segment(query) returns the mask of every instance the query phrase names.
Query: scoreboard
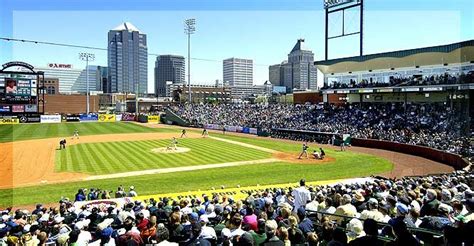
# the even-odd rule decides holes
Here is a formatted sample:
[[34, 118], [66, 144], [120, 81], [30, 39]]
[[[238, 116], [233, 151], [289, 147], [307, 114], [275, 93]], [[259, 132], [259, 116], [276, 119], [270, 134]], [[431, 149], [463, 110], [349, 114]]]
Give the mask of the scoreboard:
[[0, 74], [0, 114], [10, 114], [33, 113], [38, 113], [38, 83], [36, 75], [26, 75], [16, 76], [4, 74]]

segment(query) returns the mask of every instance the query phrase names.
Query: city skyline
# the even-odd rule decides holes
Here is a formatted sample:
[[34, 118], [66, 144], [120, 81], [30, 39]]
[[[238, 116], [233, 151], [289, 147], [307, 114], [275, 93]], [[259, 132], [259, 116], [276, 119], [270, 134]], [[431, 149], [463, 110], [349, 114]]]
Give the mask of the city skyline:
[[[261, 84], [268, 79], [268, 66], [279, 63], [286, 57], [295, 41], [299, 38], [305, 39], [316, 60], [323, 60], [324, 44], [324, 24], [322, 4], [311, 1], [293, 1], [281, 0], [272, 6], [269, 1], [260, 1], [254, 4], [244, 1], [223, 6], [215, 1], [201, 1], [202, 7], [190, 4], [185, 7], [176, 5], [166, 1], [161, 7], [153, 6], [145, 9], [143, 1], [137, 1], [137, 6], [128, 10], [111, 5], [110, 11], [98, 11], [91, 7], [71, 12], [72, 7], [67, 5], [51, 7], [45, 2], [44, 7], [37, 11], [32, 8], [19, 8], [13, 1], [3, 1], [4, 7], [0, 12], [2, 22], [1, 37], [9, 37], [75, 44], [106, 48], [106, 32], [120, 23], [129, 21], [148, 35], [149, 53], [181, 55], [186, 55], [186, 37], [183, 31], [183, 21], [187, 18], [196, 18], [196, 31], [191, 45], [192, 55], [191, 66], [192, 83], [211, 83], [222, 78], [222, 60], [228, 57], [245, 57], [254, 60], [254, 84]], [[387, 1], [383, 3], [367, 0], [365, 11], [365, 54], [452, 43], [473, 38], [474, 34], [469, 31], [474, 22], [473, 18], [465, 9], [473, 2], [465, 1], [456, 1], [448, 5], [440, 1], [433, 1], [429, 8], [423, 8], [420, 3], [413, 3], [406, 1]], [[11, 60], [21, 60], [40, 67], [52, 62], [72, 64], [76, 68], [85, 66], [77, 58], [77, 52], [89, 50], [20, 43], [13, 44], [2, 41], [0, 45], [2, 63]], [[350, 48], [347, 40], [335, 48], [338, 43], [331, 43], [330, 54], [331, 58], [355, 55], [357, 51], [357, 44]], [[148, 92], [154, 92], [154, 78], [153, 71], [155, 56], [150, 56], [148, 64]], [[96, 56], [96, 61], [93, 65], [107, 65], [107, 51], [92, 51]], [[33, 27], [29, 24], [34, 21], [37, 26], [62, 28], [63, 32], [53, 32]], [[390, 33], [385, 32], [383, 37], [377, 34], [380, 28], [391, 29]], [[414, 23], [427, 28], [419, 28]], [[443, 30], [443, 35], [439, 35], [439, 30]]]

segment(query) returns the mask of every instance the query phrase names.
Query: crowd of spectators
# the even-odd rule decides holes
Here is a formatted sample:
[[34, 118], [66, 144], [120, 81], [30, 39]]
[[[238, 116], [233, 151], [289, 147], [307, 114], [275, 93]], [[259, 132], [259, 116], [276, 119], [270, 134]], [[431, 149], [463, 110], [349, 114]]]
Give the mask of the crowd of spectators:
[[390, 77], [388, 82], [378, 81], [372, 78], [368, 80], [364, 79], [358, 81], [351, 79], [347, 82], [333, 82], [325, 86], [321, 89], [336, 89], [359, 88], [386, 87], [409, 86], [441, 85], [474, 83], [474, 73], [472, 72], [467, 74], [452, 75], [448, 73], [439, 75], [434, 75], [422, 77], [420, 76], [412, 76], [404, 77], [398, 76]]
[[[271, 133], [273, 129], [283, 128], [297, 130], [306, 130], [344, 134], [349, 134], [354, 138], [377, 139], [409, 144], [425, 146], [465, 156], [470, 156], [472, 152], [472, 147], [469, 140], [469, 123], [466, 116], [444, 104], [391, 104], [379, 103], [375, 104], [355, 104], [343, 106], [335, 106], [270, 104], [266, 105], [254, 104], [220, 104], [216, 105], [208, 104], [176, 106], [170, 108], [180, 116], [196, 126], [202, 126], [206, 124], [216, 124], [220, 125], [254, 127]], [[281, 137], [281, 134], [273, 134], [274, 137]]]
[[[259, 246], [310, 245], [383, 245], [419, 245], [423, 242], [432, 243], [442, 239], [449, 245], [473, 245], [474, 211], [473, 173], [459, 172], [436, 176], [414, 177], [399, 179], [368, 178], [361, 180], [324, 186], [307, 186], [302, 179], [298, 187], [251, 190], [242, 190], [246, 198], [236, 201], [230, 196], [217, 192], [212, 195], [175, 200], [168, 198], [129, 201], [123, 204], [94, 202], [84, 206], [62, 197], [58, 207], [45, 208], [39, 203], [33, 211], [8, 209], [1, 212], [0, 225], [0, 245], [143, 245], [147, 244], [168, 245], [251, 245]], [[84, 195], [94, 201], [93, 189]], [[124, 190], [119, 188], [116, 195]]]

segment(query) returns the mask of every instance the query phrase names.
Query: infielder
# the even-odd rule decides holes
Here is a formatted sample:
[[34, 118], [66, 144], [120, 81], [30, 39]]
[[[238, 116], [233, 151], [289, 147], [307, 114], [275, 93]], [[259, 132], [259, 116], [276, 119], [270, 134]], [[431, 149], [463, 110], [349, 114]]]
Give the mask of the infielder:
[[208, 136], [209, 135], [207, 130], [205, 127], [202, 132], [202, 137], [204, 138]]
[[186, 130], [187, 129], [184, 129], [183, 128], [182, 133], [180, 138], [187, 137]]
[[79, 133], [77, 129], [74, 130], [73, 138], [76, 137], [74, 138], [79, 139]]

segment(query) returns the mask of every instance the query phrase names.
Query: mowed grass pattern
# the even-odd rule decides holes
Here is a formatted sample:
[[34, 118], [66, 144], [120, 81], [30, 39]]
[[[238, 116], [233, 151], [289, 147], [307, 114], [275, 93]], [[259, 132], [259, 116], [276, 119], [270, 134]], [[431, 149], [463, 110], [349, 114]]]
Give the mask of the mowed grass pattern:
[[158, 132], [176, 132], [177, 130], [166, 128], [151, 128], [128, 122], [121, 122], [99, 123], [92, 122], [88, 123], [62, 123], [40, 124], [27, 124], [5, 125], [0, 125], [0, 142], [9, 142], [13, 141], [37, 139], [56, 137], [65, 137], [72, 136], [76, 128], [81, 136], [90, 135], [106, 134], [125, 133], [135, 133]]
[[56, 151], [56, 171], [80, 172], [92, 174], [107, 174], [152, 169], [166, 168], [186, 166], [212, 164], [241, 161], [255, 160], [268, 158], [272, 155], [266, 152], [234, 144], [224, 142], [207, 138], [201, 138], [197, 139], [178, 139], [179, 147], [191, 148], [191, 151], [183, 153], [154, 153], [150, 150], [154, 148], [165, 147], [170, 144], [170, 139], [158, 140], [136, 141], [106, 142], [102, 143], [91, 143], [72, 145], [63, 150]]

